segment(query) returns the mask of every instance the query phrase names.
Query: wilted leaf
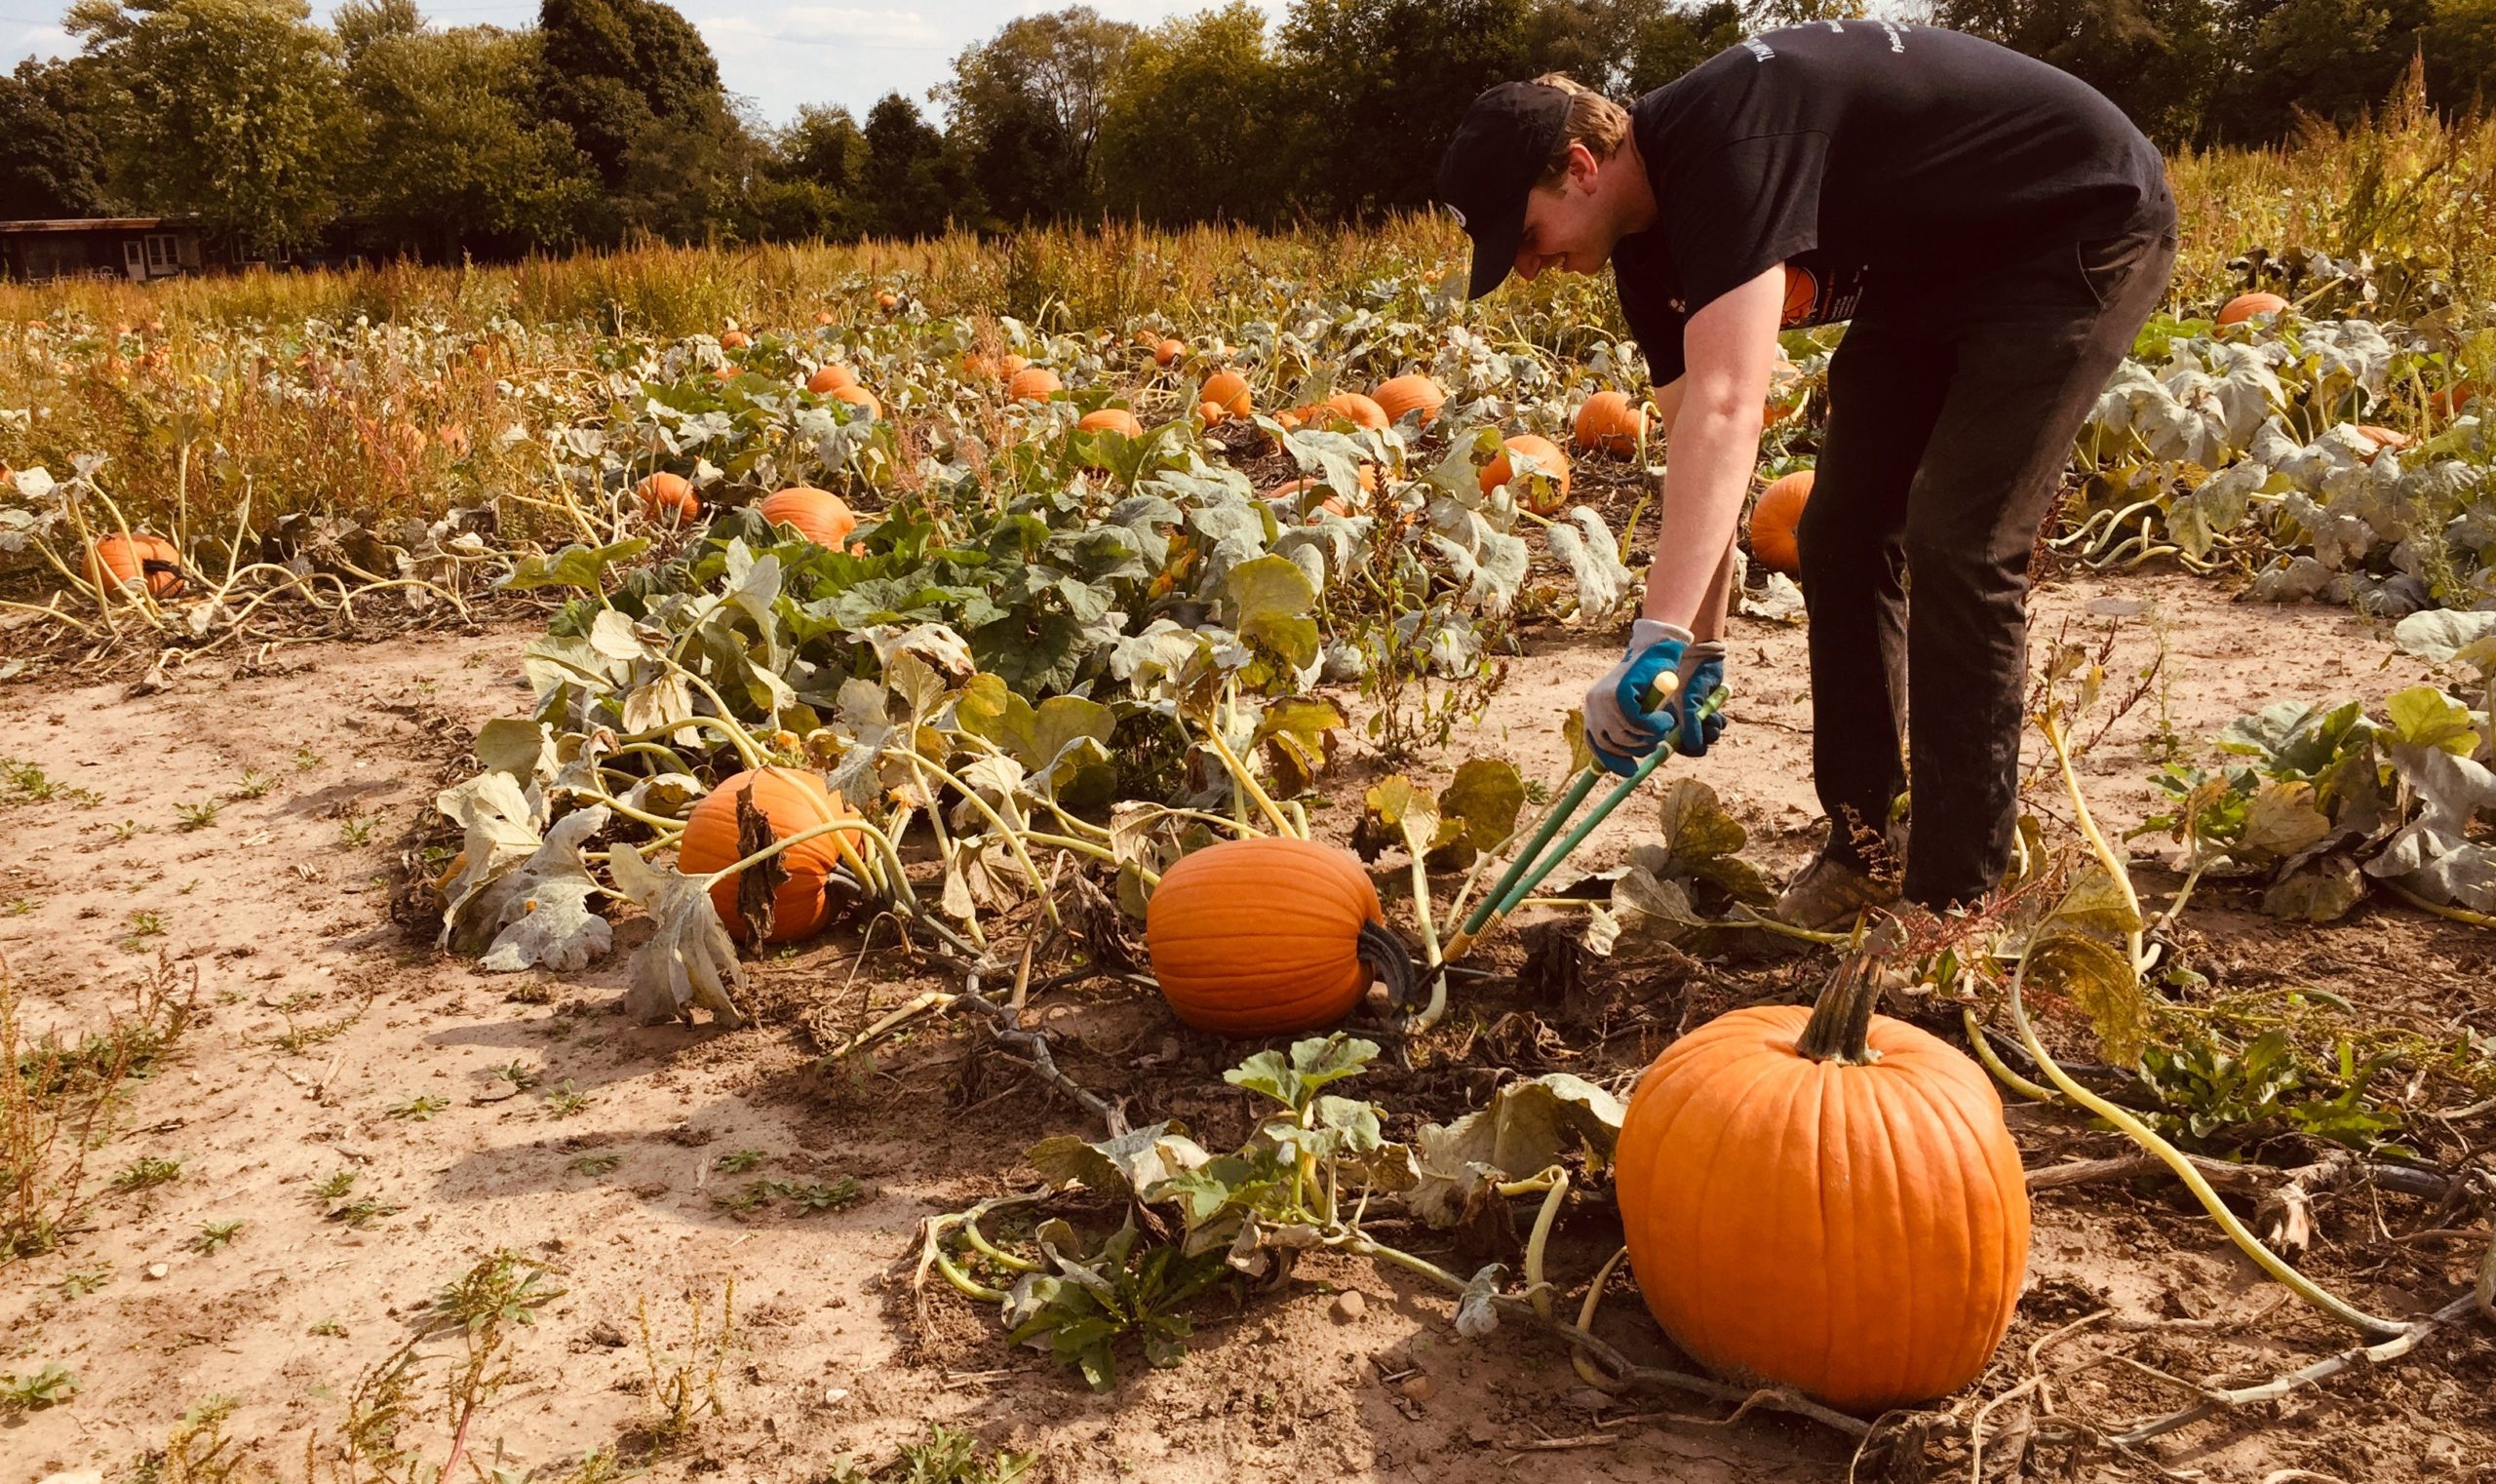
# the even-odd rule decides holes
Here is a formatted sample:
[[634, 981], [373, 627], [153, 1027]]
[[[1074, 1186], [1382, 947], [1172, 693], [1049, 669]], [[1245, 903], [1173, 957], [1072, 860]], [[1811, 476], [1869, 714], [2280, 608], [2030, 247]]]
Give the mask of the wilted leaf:
[[695, 1007], [708, 1009], [722, 1026], [733, 1029], [745, 1023], [730, 992], [745, 988], [734, 943], [720, 919], [702, 879], [646, 864], [631, 843], [618, 843], [608, 853], [616, 888], [654, 921], [653, 935], [632, 957], [624, 1008], [642, 1025], [654, 1025], [673, 1020], [690, 1021]]
[[2262, 910], [2266, 915], [2284, 919], [2319, 923], [2337, 920], [2361, 900], [2365, 890], [2363, 878], [2354, 858], [2334, 853], [2294, 872], [2271, 886], [2263, 898]]
[[516, 972], [535, 965], [568, 973], [606, 954], [612, 943], [610, 926], [588, 909], [597, 886], [579, 853], [582, 844], [606, 825], [609, 815], [604, 806], [578, 810], [556, 822], [529, 858], [464, 899], [458, 911], [447, 915], [442, 941], [450, 952], [463, 955], [483, 952], [479, 966], [491, 971]]
[[2145, 996], [2124, 950], [2095, 938], [2066, 933], [2044, 937], [2031, 948], [2027, 970], [2029, 983], [2071, 999], [2088, 1016], [2110, 1064], [2128, 1068], [2138, 1065], [2148, 1034], [2148, 1009]]
[[539, 801], [508, 773], [492, 770], [436, 795], [437, 810], [464, 828], [458, 871], [443, 889], [446, 906], [445, 944], [448, 943], [448, 923], [467, 908], [469, 901], [495, 879], [530, 857], [539, 846]]
[[[2439, 664], [2450, 663], [2491, 639], [2496, 639], [2496, 611], [2464, 612], [2447, 609], [2433, 609], [2414, 613], [2400, 620], [2395, 630], [2395, 641], [2402, 650]], [[2477, 668], [2490, 668], [2483, 661]]]
[[506, 718], [488, 721], [479, 728], [471, 749], [486, 768], [509, 774], [524, 784], [550, 776], [556, 768], [554, 729], [546, 723], [530, 720]]
[[1438, 797], [1439, 817], [1461, 823], [1463, 839], [1479, 851], [1495, 850], [1514, 830], [1527, 797], [1524, 782], [1514, 766], [1502, 759], [1475, 758], [1461, 764], [1449, 786]]
[[1493, 1264], [1480, 1269], [1467, 1283], [1458, 1302], [1454, 1323], [1459, 1336], [1473, 1340], [1485, 1339], [1497, 1330], [1499, 1321], [1495, 1301], [1506, 1269], [1504, 1265]]
[[2242, 841], [2244, 846], [2284, 857], [2295, 855], [2323, 839], [2331, 830], [2330, 820], [2314, 803], [2315, 789], [2304, 781], [2267, 783], [2248, 803]]
[[2469, 708], [2457, 702], [2433, 685], [2417, 685], [2399, 691], [2385, 699], [2384, 708], [2394, 741], [2416, 747], [2438, 748], [2467, 758], [2476, 749], [2478, 738]]
[[1234, 622], [1232, 626], [1243, 639], [1266, 647], [1297, 670], [1305, 669], [1318, 656], [1319, 637], [1315, 623], [1308, 615], [1317, 596], [1304, 569], [1286, 557], [1267, 555], [1232, 566], [1224, 581]]
[[1288, 697], [1268, 704], [1252, 737], [1252, 745], [1262, 746], [1282, 797], [1294, 797], [1313, 789], [1316, 771], [1326, 763], [1332, 733], [1346, 724], [1346, 719], [1332, 702], [1314, 697]]
[[2048, 921], [2060, 926], [2121, 937], [2141, 929], [2143, 924], [2137, 906], [2123, 888], [2100, 865], [2092, 864], [2084, 870], [2049, 915]]
[[1435, 802], [1428, 794], [1402, 774], [1395, 774], [1369, 788], [1365, 794], [1365, 811], [1375, 831], [1394, 831], [1400, 836], [1413, 859], [1424, 859], [1439, 840], [1441, 819]]
[[1070, 1134], [1042, 1140], [1027, 1152], [1027, 1161], [1057, 1189], [1078, 1184], [1112, 1199], [1130, 1199], [1148, 1195], [1174, 1175], [1205, 1165], [1213, 1157], [1187, 1136], [1185, 1125], [1166, 1120], [1103, 1142], [1089, 1143]]
[[1420, 1177], [1407, 1198], [1416, 1215], [1437, 1228], [1457, 1225], [1472, 1192], [1485, 1185], [1526, 1178], [1553, 1165], [1582, 1145], [1599, 1163], [1611, 1157], [1626, 1109], [1612, 1093], [1570, 1074], [1552, 1074], [1502, 1085], [1486, 1108], [1463, 1115], [1449, 1125], [1425, 1124], [1413, 1150]]

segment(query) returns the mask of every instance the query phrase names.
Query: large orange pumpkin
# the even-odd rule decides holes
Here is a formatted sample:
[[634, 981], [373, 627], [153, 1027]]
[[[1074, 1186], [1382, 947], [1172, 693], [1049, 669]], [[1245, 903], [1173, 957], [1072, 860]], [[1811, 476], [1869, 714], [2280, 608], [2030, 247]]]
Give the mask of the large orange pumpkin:
[[[822, 775], [811, 770], [771, 766], [725, 778], [693, 808], [680, 843], [678, 870], [689, 876], [705, 876], [740, 861], [737, 796], [751, 787], [754, 805], [769, 820], [775, 840], [785, 840], [804, 830], [856, 817], [840, 799], [827, 789]], [[776, 858], [787, 876], [774, 894], [772, 927], [766, 941], [776, 943], [802, 939], [821, 929], [831, 912], [825, 884], [839, 861], [835, 833], [828, 833], [790, 847]], [[736, 903], [739, 874], [717, 881], [711, 890], [714, 907], [732, 935], [742, 942], [749, 936]]]
[[2223, 327], [2248, 320], [2257, 315], [2275, 315], [2289, 308], [2289, 301], [2278, 294], [2265, 292], [2255, 292], [2239, 295], [2228, 301], [2219, 312], [2215, 323]]
[[772, 524], [792, 526], [801, 535], [822, 547], [838, 549], [858, 524], [858, 518], [838, 496], [819, 488], [801, 486], [785, 488], [765, 497], [758, 507], [760, 515]]
[[1445, 393], [1431, 377], [1424, 373], [1414, 372], [1393, 377], [1378, 386], [1372, 396], [1391, 423], [1401, 421], [1406, 413], [1418, 410], [1420, 423], [1425, 425], [1435, 419], [1445, 403]]
[[1340, 1021], [1362, 999], [1374, 978], [1386, 981], [1400, 1001], [1410, 997], [1414, 973], [1408, 953], [1387, 929], [1375, 887], [1355, 857], [1343, 850], [1286, 837], [1228, 840], [1187, 855], [1164, 873], [1147, 906], [1147, 944], [1154, 976], [1180, 1020], [1199, 1029], [1242, 1039], [1312, 1030]]
[[165, 538], [142, 532], [126, 535], [117, 532], [97, 540], [86, 563], [86, 577], [100, 589], [109, 582], [116, 589], [131, 587], [143, 579], [148, 594], [161, 601], [178, 597], [186, 584], [177, 548]]
[[1105, 408], [1085, 414], [1077, 421], [1077, 429], [1089, 432], [1112, 432], [1131, 439], [1143, 437], [1144, 429], [1132, 411], [1118, 408]]
[[1247, 416], [1252, 412], [1253, 405], [1249, 386], [1244, 377], [1235, 371], [1222, 371], [1207, 378], [1201, 390], [1199, 402], [1215, 404], [1230, 415]]
[[843, 387], [858, 385], [855, 375], [846, 368], [838, 364], [826, 364], [813, 372], [807, 383], [807, 390], [817, 394], [830, 394]]
[[1063, 389], [1057, 373], [1048, 369], [1027, 367], [1013, 371], [1007, 385], [1007, 396], [1010, 401], [1042, 401]]
[[1627, 457], [1635, 452], [1645, 429], [1644, 407], [1634, 404], [1625, 392], [1606, 391], [1594, 394], [1580, 407], [1573, 425], [1573, 445], [1580, 450], [1599, 451]]
[[1617, 1145], [1615, 1178], [1632, 1269], [1650, 1308], [1680, 1348], [1721, 1375], [1792, 1386], [1848, 1411], [1868, 1414], [1951, 1393], [1982, 1373], [2010, 1321], [2024, 1275], [2030, 1212], [2020, 1160], [1988, 1076], [1972, 1060], [1925, 1031], [1872, 1012], [1877, 994], [1865, 973], [1841, 971], [1813, 1011], [1787, 1006], [1738, 1008], [1668, 1046], [1640, 1078]]
[[1783, 476], [1762, 491], [1754, 505], [1748, 526], [1752, 556], [1770, 569], [1791, 575], [1799, 572], [1799, 545], [1796, 532], [1814, 482], [1814, 471], [1805, 470]]
[[1521, 505], [1540, 514], [1549, 514], [1566, 506], [1572, 479], [1571, 464], [1565, 453], [1541, 435], [1520, 434], [1506, 438], [1502, 453], [1484, 466], [1479, 477], [1480, 489], [1486, 496], [1501, 484], [1508, 484], [1516, 477], [1509, 454], [1520, 454], [1535, 461], [1538, 470], [1510, 489]]
[[636, 486], [636, 492], [646, 514], [653, 520], [665, 521], [671, 518], [686, 523], [699, 517], [702, 503], [689, 481], [675, 473], [662, 471], [646, 477]]
[[1328, 410], [1362, 429], [1383, 431], [1390, 425], [1391, 420], [1378, 401], [1358, 393], [1340, 393], [1328, 399], [1324, 406]]

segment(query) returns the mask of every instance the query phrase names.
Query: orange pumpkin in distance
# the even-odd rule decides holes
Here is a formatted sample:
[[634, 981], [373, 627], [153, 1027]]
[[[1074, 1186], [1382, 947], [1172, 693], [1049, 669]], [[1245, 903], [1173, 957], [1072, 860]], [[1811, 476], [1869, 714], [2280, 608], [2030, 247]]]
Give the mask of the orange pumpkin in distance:
[[883, 415], [880, 404], [875, 396], [862, 387], [854, 385], [836, 387], [830, 394], [833, 399], [864, 410], [870, 419], [879, 418]]
[[1253, 404], [1249, 387], [1244, 377], [1235, 371], [1222, 371], [1207, 378], [1200, 392], [1200, 401], [1218, 406], [1230, 415], [1247, 417], [1253, 411]]
[[1010, 401], [1042, 401], [1062, 390], [1062, 383], [1055, 372], [1045, 368], [1032, 368], [1027, 367], [1013, 372], [1007, 384], [1007, 396]]
[[1341, 849], [1289, 837], [1227, 840], [1185, 856], [1164, 873], [1147, 907], [1147, 943], [1153, 974], [1178, 1017], [1192, 1027], [1241, 1039], [1313, 1030], [1338, 1022], [1361, 1001], [1374, 978], [1385, 981], [1401, 1000], [1409, 998], [1415, 972], [1408, 953], [1386, 928], [1376, 889], [1357, 859]]
[[856, 377], [848, 369], [838, 364], [826, 364], [813, 372], [807, 383], [807, 390], [818, 395], [829, 394], [841, 388], [858, 384]]
[[1083, 415], [1077, 422], [1077, 428], [1082, 431], [1095, 432], [1112, 432], [1131, 439], [1143, 437], [1144, 428], [1131, 410], [1118, 408], [1104, 408]]
[[1198, 404], [1198, 417], [1208, 426], [1220, 423], [1228, 415], [1220, 405], [1207, 401]]
[[751, 342], [750, 336], [744, 331], [732, 328], [726, 331], [720, 336], [719, 342], [723, 349], [738, 349], [747, 347]]
[[715, 380], [723, 383], [732, 381], [744, 373], [742, 368], [732, 365], [713, 369], [712, 375]]
[[1634, 455], [1645, 428], [1644, 409], [1619, 390], [1595, 393], [1580, 408], [1573, 423], [1573, 445], [1580, 450], [1604, 452], [1618, 456]]
[[900, 302], [898, 294], [892, 291], [886, 290], [878, 294], [877, 301], [879, 308], [886, 311], [890, 311], [896, 308]]
[[[1551, 514], [1566, 506], [1572, 480], [1571, 464], [1565, 453], [1545, 438], [1536, 434], [1518, 434], [1505, 439], [1503, 452], [1482, 468], [1478, 487], [1486, 496], [1499, 485], [1508, 484], [1518, 503], [1539, 514]], [[1511, 465], [1512, 452], [1533, 460], [1538, 468], [1531, 477], [1520, 478]]]
[[1787, 475], [1772, 483], [1756, 499], [1748, 526], [1752, 556], [1772, 570], [1791, 575], [1799, 573], [1799, 546], [1796, 531], [1814, 482], [1814, 471], [1805, 470]]
[[681, 475], [663, 471], [644, 477], [636, 487], [636, 492], [645, 513], [653, 520], [689, 522], [699, 517], [701, 502], [691, 484]]
[[838, 549], [859, 523], [856, 515], [838, 495], [815, 487], [798, 486], [779, 490], [760, 501], [757, 511], [772, 525], [787, 525], [819, 546]]
[[2431, 393], [2428, 405], [2438, 415], [2448, 418], [2455, 415], [2476, 400], [2486, 394], [2477, 383], [2468, 380], [2461, 380]]
[[99, 588], [127, 589], [142, 582], [150, 596], [161, 601], [178, 597], [186, 586], [178, 551], [168, 539], [141, 531], [126, 535], [116, 531], [96, 541], [86, 564], [86, 578]]
[[1153, 359], [1158, 367], [1166, 368], [1172, 366], [1185, 356], [1186, 344], [1177, 338], [1163, 338], [1153, 348]]
[[1360, 429], [1384, 431], [1392, 422], [1381, 405], [1370, 397], [1357, 393], [1340, 393], [1328, 399], [1324, 407]]
[[2235, 296], [2222, 307], [2216, 319], [2217, 326], [2226, 326], [2247, 321], [2257, 315], [2276, 315], [2289, 308], [2289, 301], [2278, 294], [2265, 292], [2254, 292]]
[[1860, 1416], [1955, 1392], [1984, 1371], [2013, 1316], [2028, 1256], [2030, 1210], [2020, 1159], [1988, 1074], [1970, 1058], [1924, 1030], [1869, 1011], [1861, 976], [1838, 975], [1818, 1007], [1752, 1006], [1722, 1015], [1667, 1047], [1639, 1078], [1614, 1155], [1616, 1186], [1632, 1270], [1649, 1308], [1677, 1346], [1712, 1370], [1745, 1385], [1783, 1384]]
[[2397, 451], [2408, 447], [2412, 441], [2409, 436], [2397, 430], [2377, 425], [2356, 425], [2355, 431], [2374, 447], [2369, 449], [2368, 457], [2387, 449]]
[[[740, 861], [737, 796], [751, 785], [754, 804], [768, 819], [776, 841], [810, 828], [857, 818], [839, 798], [828, 790], [822, 775], [809, 769], [768, 766], [725, 778], [690, 812], [680, 845], [678, 869], [688, 876], [705, 876]], [[826, 883], [839, 862], [836, 834], [829, 833], [789, 847], [776, 858], [788, 876], [774, 894], [773, 923], [765, 942], [780, 943], [803, 939], [821, 929], [831, 913]], [[710, 890], [714, 906], [732, 936], [742, 943], [749, 935], [736, 904], [739, 874], [717, 881]]]
[[1408, 412], [1419, 410], [1421, 425], [1426, 425], [1437, 417], [1447, 397], [1434, 379], [1424, 373], [1415, 372], [1396, 376], [1380, 384], [1371, 396], [1391, 423], [1401, 421]]

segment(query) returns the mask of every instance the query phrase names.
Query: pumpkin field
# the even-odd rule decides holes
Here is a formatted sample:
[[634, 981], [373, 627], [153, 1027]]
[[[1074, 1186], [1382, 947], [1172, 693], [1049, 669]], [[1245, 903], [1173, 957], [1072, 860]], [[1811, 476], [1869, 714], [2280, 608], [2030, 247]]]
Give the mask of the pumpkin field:
[[1607, 279], [1546, 279], [1466, 305], [1455, 229], [1045, 233], [849, 249], [656, 250], [561, 263], [0, 291], [0, 1480], [1026, 1480], [1305, 1478], [2399, 1480], [2496, 1476], [2496, 129], [2399, 111], [2291, 150], [2177, 159], [2186, 249], [2171, 293], [2094, 409], [2032, 564], [2032, 696], [2017, 869], [1979, 913], [1818, 933], [1775, 918], [1776, 885], [1817, 845], [1803, 597], [1790, 572], [1841, 326], [1784, 335], [1743, 544], [1723, 740], [1623, 787], [1592, 767], [1574, 711], [1636, 607], [1667, 453]]

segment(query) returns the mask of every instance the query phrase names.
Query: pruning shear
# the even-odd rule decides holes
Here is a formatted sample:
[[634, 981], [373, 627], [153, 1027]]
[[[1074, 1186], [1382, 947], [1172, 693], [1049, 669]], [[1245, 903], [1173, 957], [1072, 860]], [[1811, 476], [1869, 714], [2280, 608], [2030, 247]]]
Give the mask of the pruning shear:
[[[1526, 846], [1471, 913], [1441, 954], [1441, 968], [1455, 960], [1502, 921], [1675, 751], [1681, 729], [1701, 722], [1721, 710], [1729, 692], [1720, 684], [1695, 710], [1687, 711], [1630, 775], [1620, 781], [1546, 854], [1545, 849], [1608, 773], [1599, 762], [1589, 762], [1575, 778]], [[1669, 672], [1661, 676], [1647, 696], [1648, 710], [1658, 710], [1671, 697], [1680, 681]]]

